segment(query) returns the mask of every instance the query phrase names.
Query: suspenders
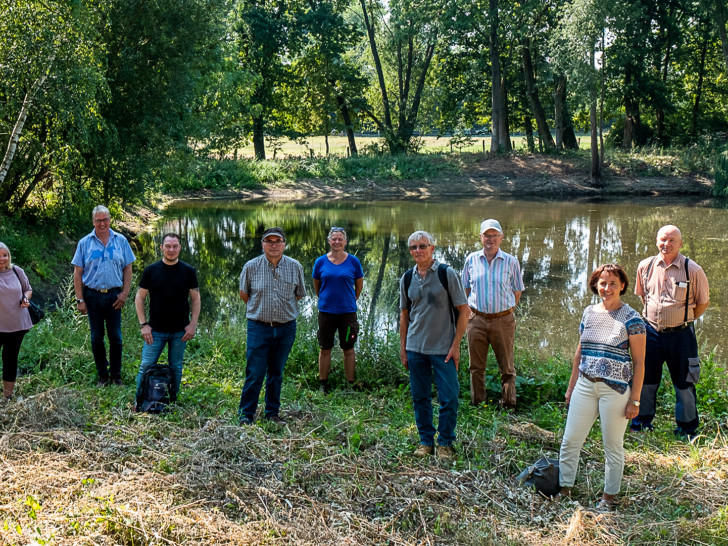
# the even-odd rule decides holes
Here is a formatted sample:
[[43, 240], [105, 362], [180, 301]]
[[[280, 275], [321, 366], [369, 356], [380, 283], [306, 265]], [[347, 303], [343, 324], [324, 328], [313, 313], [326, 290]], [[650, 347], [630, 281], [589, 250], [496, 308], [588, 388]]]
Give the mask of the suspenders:
[[[690, 291], [690, 287], [691, 281], [690, 282], [689, 272], [688, 268], [689, 258], [685, 257], [685, 269], [687, 289], [686, 292], [685, 306], [683, 326], [687, 326], [688, 320], [688, 304]], [[645, 289], [647, 288], [647, 283], [654, 263], [657, 257], [653, 257], [650, 262], [646, 271], [643, 282]], [[645, 306], [648, 304], [645, 302]]]

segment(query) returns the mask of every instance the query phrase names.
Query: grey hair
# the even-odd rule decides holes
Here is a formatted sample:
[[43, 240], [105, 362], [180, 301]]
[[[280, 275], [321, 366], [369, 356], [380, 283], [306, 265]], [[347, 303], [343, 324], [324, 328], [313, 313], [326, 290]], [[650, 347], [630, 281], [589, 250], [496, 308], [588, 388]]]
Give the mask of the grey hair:
[[342, 233], [347, 243], [348, 241], [348, 236], [346, 232], [343, 228], [339, 227], [331, 227], [327, 237], [327, 240], [331, 238], [331, 236], [335, 233]]
[[102, 205], [98, 205], [93, 209], [92, 214], [92, 220], [95, 219], [95, 216], [100, 213], [106, 214], [110, 216], [110, 212], [108, 208]]
[[417, 241], [424, 239], [428, 241], [429, 245], [434, 245], [435, 243], [434, 237], [426, 231], [419, 230], [411, 234], [408, 239], [408, 246]]
[[8, 262], [6, 269], [11, 269], [12, 267], [12, 256], [9, 248], [5, 243], [1, 242], [0, 243], [0, 250], [6, 250], [8, 254], [9, 259]]

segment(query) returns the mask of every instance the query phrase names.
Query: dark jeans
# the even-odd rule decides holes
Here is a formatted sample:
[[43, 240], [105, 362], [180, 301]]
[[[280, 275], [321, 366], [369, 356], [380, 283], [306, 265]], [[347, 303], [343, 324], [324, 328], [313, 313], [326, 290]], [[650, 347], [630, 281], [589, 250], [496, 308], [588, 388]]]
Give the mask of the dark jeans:
[[691, 362], [694, 367], [698, 361], [698, 352], [696, 336], [692, 325], [678, 332], [664, 333], [657, 332], [651, 325], [646, 323], [647, 334], [645, 368], [645, 376], [640, 399], [641, 403], [639, 415], [631, 422], [631, 430], [653, 429], [652, 422], [656, 413], [656, 399], [662, 376], [663, 363], [667, 363], [676, 396], [675, 417], [678, 433], [693, 434], [697, 430], [699, 423], [695, 385], [690, 379], [689, 375]]
[[[84, 287], [83, 294], [86, 305], [90, 329], [92, 351], [99, 379], [106, 381], [121, 378], [122, 344], [121, 319], [121, 310], [112, 308], [121, 290], [115, 289], [103, 294]], [[104, 339], [105, 332], [108, 336], [110, 349], [109, 357], [107, 361]]]
[[2, 348], [2, 369], [3, 381], [10, 382], [15, 382], [17, 375], [18, 356], [23, 339], [28, 330], [12, 332], [0, 332], [0, 348]]
[[433, 375], [437, 389], [439, 401], [438, 444], [442, 446], [449, 446], [455, 441], [455, 431], [459, 402], [459, 384], [455, 365], [452, 360], [445, 362], [445, 355], [429, 355], [416, 352], [407, 351], [411, 391], [416, 423], [419, 433], [421, 444], [432, 446], [434, 442], [435, 429], [433, 425], [433, 415], [431, 397]]
[[140, 368], [136, 379], [137, 389], [136, 397], [138, 401], [141, 397], [142, 381], [144, 376], [148, 369], [157, 363], [165, 347], [168, 347], [168, 362], [174, 376], [174, 383], [173, 390], [171, 394], [172, 402], [176, 401], [179, 392], [183, 369], [183, 361], [186, 345], [186, 341], [181, 341], [185, 334], [184, 330], [177, 332], [161, 332], [153, 330], [152, 333], [153, 340], [151, 344], [144, 343], [142, 351]]
[[279, 326], [272, 326], [252, 320], [248, 320], [247, 329], [247, 361], [245, 382], [242, 390], [238, 416], [253, 420], [256, 412], [259, 397], [264, 378], [266, 382], [265, 403], [265, 416], [270, 417], [278, 415], [280, 406], [280, 399], [283, 371], [294, 342], [296, 333], [296, 321], [292, 320]]

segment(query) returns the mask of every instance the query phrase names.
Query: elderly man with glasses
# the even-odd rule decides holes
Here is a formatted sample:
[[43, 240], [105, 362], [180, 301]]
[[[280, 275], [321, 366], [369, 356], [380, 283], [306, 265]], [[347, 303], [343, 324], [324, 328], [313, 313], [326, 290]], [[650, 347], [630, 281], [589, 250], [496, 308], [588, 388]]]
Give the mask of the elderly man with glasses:
[[467, 327], [467, 336], [469, 348], [471, 386], [471, 403], [476, 406], [486, 402], [485, 373], [488, 351], [492, 345], [501, 375], [502, 397], [498, 403], [505, 409], [514, 410], [516, 406], [516, 375], [514, 363], [514, 344], [516, 325], [514, 310], [520, 299], [524, 287], [518, 259], [500, 249], [504, 232], [496, 219], [486, 219], [480, 225], [480, 238], [483, 248], [467, 256], [461, 276], [472, 314]]
[[264, 378], [266, 380], [265, 403], [265, 419], [277, 424], [285, 424], [279, 413], [283, 371], [294, 342], [296, 333], [296, 319], [299, 314], [297, 301], [305, 295], [303, 268], [299, 262], [284, 255], [286, 240], [282, 227], [273, 227], [265, 230], [262, 237], [263, 254], [247, 262], [242, 269], [239, 285], [239, 296], [246, 304], [247, 331], [246, 374], [239, 409], [240, 425], [251, 425], [254, 421], [259, 397]]
[[435, 248], [433, 237], [425, 231], [416, 231], [409, 237], [408, 244], [415, 266], [404, 274], [400, 281], [400, 330], [401, 362], [409, 372], [411, 393], [420, 442], [413, 455], [420, 457], [426, 457], [434, 453], [434, 432], [431, 396], [433, 376], [437, 389], [439, 402], [438, 437], [437, 457], [444, 460], [451, 460], [456, 456], [453, 447], [459, 402], [458, 368], [460, 357], [460, 343], [465, 332], [468, 316], [467, 300], [457, 273], [446, 264], [439, 263], [433, 256]]
[[[97, 385], [101, 387], [110, 383], [121, 385], [122, 349], [121, 310], [128, 298], [132, 277], [132, 267], [135, 257], [126, 238], [110, 229], [110, 211], [105, 207], [100, 205], [93, 208], [92, 215], [94, 230], [79, 241], [76, 251], [71, 263], [74, 267], [74, 287], [78, 312], [88, 315], [92, 350], [97, 372]], [[108, 360], [104, 341], [105, 331], [109, 334], [110, 353]]]

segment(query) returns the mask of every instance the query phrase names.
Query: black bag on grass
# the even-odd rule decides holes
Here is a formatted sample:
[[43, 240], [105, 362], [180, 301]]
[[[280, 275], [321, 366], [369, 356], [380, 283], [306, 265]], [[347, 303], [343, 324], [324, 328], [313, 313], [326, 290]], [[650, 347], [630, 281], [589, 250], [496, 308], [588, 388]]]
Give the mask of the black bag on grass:
[[559, 460], [542, 457], [533, 464], [527, 467], [517, 478], [520, 484], [527, 484], [549, 498], [560, 491], [559, 480]]
[[137, 407], [139, 412], [144, 412], [158, 414], [168, 410], [168, 405], [176, 400], [176, 394], [174, 391], [174, 378], [172, 370], [169, 366], [165, 365], [155, 364], [148, 369], [142, 378], [141, 391], [137, 401]]

